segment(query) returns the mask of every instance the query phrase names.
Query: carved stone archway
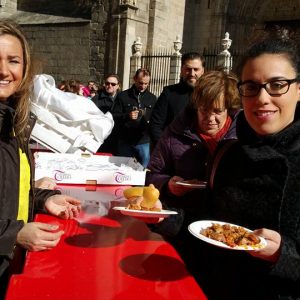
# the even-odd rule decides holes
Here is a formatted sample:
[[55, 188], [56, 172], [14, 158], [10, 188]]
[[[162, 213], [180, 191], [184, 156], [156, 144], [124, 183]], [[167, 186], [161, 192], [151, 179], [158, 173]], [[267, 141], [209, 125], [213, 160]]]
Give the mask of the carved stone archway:
[[292, 36], [300, 42], [300, 0], [290, 0], [284, 1], [278, 0], [252, 1], [254, 0], [244, 1], [240, 1], [238, 7], [235, 0], [229, 1], [227, 16], [228, 23], [228, 30], [231, 34], [232, 37], [235, 42], [233, 47], [242, 49], [247, 46], [251, 39], [265, 31], [270, 31], [276, 28], [285, 28], [289, 30]]
[[202, 0], [186, 1], [186, 8], [183, 44], [184, 49], [191, 49], [201, 51], [205, 48], [210, 48], [220, 44], [225, 32], [229, 32], [233, 41], [231, 48], [233, 50], [243, 50], [248, 44], [255, 34], [259, 34], [261, 31], [270, 30], [275, 25], [288, 27], [293, 32], [296, 39], [299, 39], [300, 33], [300, 0], [288, 0], [284, 1], [280, 0], [247, 0], [243, 1], [235, 0], [222, 0], [218, 1]]

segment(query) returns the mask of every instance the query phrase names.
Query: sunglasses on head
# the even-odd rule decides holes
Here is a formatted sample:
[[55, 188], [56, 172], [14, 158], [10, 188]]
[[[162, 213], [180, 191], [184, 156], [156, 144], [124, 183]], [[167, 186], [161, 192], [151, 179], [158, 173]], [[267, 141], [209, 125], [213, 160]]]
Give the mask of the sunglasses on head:
[[106, 87], [107, 86], [111, 85], [112, 86], [116, 86], [117, 84], [118, 83], [109, 82], [105, 82]]

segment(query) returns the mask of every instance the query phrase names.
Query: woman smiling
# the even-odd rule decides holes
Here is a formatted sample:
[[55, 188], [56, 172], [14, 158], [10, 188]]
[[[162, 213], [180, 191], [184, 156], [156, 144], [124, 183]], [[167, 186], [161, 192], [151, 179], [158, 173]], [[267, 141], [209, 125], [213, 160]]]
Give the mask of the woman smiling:
[[66, 219], [78, 216], [80, 209], [80, 201], [71, 197], [59, 194], [60, 192], [47, 189], [36, 189], [33, 184], [34, 174], [34, 168], [28, 144], [31, 131], [34, 125], [34, 116], [30, 115], [30, 99], [33, 83], [33, 77], [32, 64], [28, 45], [22, 32], [14, 22], [7, 20], [0, 20], [0, 179], [0, 282], [0, 298], [3, 299], [7, 281], [11, 272], [22, 269], [20, 258], [25, 255], [25, 249], [31, 251], [38, 251], [51, 249], [56, 246], [64, 232], [55, 226], [49, 224], [33, 222], [34, 213], [38, 210], [43, 210]]
[[[233, 253], [215, 249], [208, 253], [212, 260], [210, 279], [215, 281], [221, 289], [210, 289], [215, 299], [241, 299], [240, 294], [244, 293], [242, 299], [300, 299], [300, 190], [299, 186], [300, 176], [300, 108], [298, 103], [300, 98], [299, 51], [291, 40], [279, 38], [277, 39], [267, 39], [253, 46], [247, 53], [241, 65], [240, 81], [238, 85], [244, 110], [238, 117], [237, 124], [238, 142], [227, 151], [216, 170], [212, 192], [212, 218], [245, 226], [266, 239], [267, 244], [265, 248], [247, 253]], [[228, 286], [229, 282], [234, 282], [235, 290], [225, 290], [221, 288]]]

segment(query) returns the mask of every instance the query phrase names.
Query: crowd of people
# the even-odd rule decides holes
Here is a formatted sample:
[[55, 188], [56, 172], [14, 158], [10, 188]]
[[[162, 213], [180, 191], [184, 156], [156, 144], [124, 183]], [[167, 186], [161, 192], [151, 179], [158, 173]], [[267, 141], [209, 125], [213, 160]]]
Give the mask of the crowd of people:
[[150, 92], [149, 87], [151, 83], [151, 73], [149, 69], [145, 68], [141, 68], [137, 70], [133, 78], [133, 83], [130, 88], [122, 91], [121, 81], [118, 74], [112, 73], [105, 75], [103, 78], [102, 84], [98, 85], [95, 81], [89, 81], [86, 85], [82, 84], [80, 80], [74, 79], [64, 80], [59, 83], [57, 88], [65, 92], [73, 93], [84, 97], [93, 101], [98, 108], [104, 113], [111, 113], [115, 123], [111, 133], [104, 141], [98, 150], [98, 152], [127, 157], [135, 157], [138, 162], [146, 169], [150, 160], [150, 155], [164, 130], [187, 105], [197, 81], [204, 72], [205, 64], [205, 60], [203, 56], [196, 52], [189, 52], [182, 55], [181, 64], [180, 82], [173, 85], [165, 86], [158, 99], [154, 94]]
[[97, 84], [93, 81], [89, 81], [87, 85], [88, 86], [86, 86], [76, 79], [71, 79], [69, 80], [63, 80], [58, 86], [59, 89], [65, 92], [73, 93], [77, 95], [78, 95], [91, 99], [95, 96], [98, 90], [98, 88]]
[[[60, 84], [59, 89], [90, 98], [103, 113], [111, 113], [115, 123], [113, 131], [98, 151], [124, 156], [133, 156], [147, 169], [146, 184], [153, 184], [160, 190], [160, 199], [156, 205], [179, 212], [167, 218], [147, 220], [150, 229], [161, 234], [173, 244], [209, 299], [300, 299], [300, 189], [298, 183], [300, 179], [300, 114], [298, 102], [300, 98], [300, 61], [299, 50], [294, 42], [286, 36], [277, 38], [273, 36], [262, 39], [253, 44], [245, 54], [236, 74], [219, 70], [205, 71], [205, 60], [199, 53], [191, 52], [182, 55], [181, 78], [179, 83], [165, 87], [158, 98], [148, 90], [151, 78], [150, 70], [142, 67], [136, 71], [131, 88], [122, 91], [119, 75], [111, 73], [105, 76], [101, 87], [91, 80], [85, 88], [78, 80], [66, 80]], [[25, 250], [39, 251], [55, 247], [64, 231], [57, 231], [55, 226], [32, 221], [35, 212], [39, 210], [67, 219], [76, 218], [81, 210], [80, 201], [52, 189], [56, 185], [49, 179], [33, 184], [34, 170], [28, 144], [30, 133], [34, 123], [34, 117], [30, 112], [30, 95], [33, 82], [33, 66], [27, 41], [16, 23], [0, 20], [0, 140], [2, 184], [0, 190], [0, 300], [5, 292], [5, 286], [10, 274], [19, 268], [14, 263], [16, 256], [24, 257]], [[266, 240], [266, 247], [255, 251], [235, 251], [219, 248], [201, 241], [187, 232], [188, 224], [198, 220], [218, 220], [247, 227]], [[198, 189], [180, 183], [190, 181], [206, 183], [206, 188]]]
[[108, 153], [115, 155], [135, 157], [140, 164], [146, 168], [149, 162], [151, 153], [164, 130], [187, 105], [195, 85], [197, 81], [204, 72], [205, 64], [205, 60], [203, 56], [196, 52], [189, 52], [182, 55], [181, 64], [180, 82], [173, 85], [166, 86], [158, 98], [148, 90], [151, 83], [151, 73], [149, 69], [141, 68], [137, 70], [133, 78], [133, 85], [128, 89], [122, 91], [121, 82], [118, 74], [111, 73], [104, 76], [102, 85], [98, 85], [93, 81], [89, 81], [87, 86], [82, 85], [79, 80], [64, 80], [57, 87], [66, 92], [71, 92], [91, 99], [100, 110], [104, 113], [108, 112], [112, 114], [115, 122], [112, 132], [100, 147], [97, 152]]

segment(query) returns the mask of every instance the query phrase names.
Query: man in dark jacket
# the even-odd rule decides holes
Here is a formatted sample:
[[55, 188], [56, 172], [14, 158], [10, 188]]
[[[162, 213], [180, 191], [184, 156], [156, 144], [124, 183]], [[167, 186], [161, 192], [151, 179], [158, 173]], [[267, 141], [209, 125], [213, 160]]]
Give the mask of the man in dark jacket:
[[148, 126], [151, 113], [157, 97], [149, 91], [148, 87], [150, 80], [150, 72], [146, 69], [138, 69], [134, 77], [134, 83], [132, 87], [118, 94], [113, 111], [113, 115], [118, 132], [118, 155], [130, 157], [135, 157], [146, 168], [150, 158], [150, 139], [148, 131]]
[[118, 75], [116, 74], [108, 74], [108, 75], [104, 77], [104, 81], [103, 86], [99, 91], [92, 99], [92, 100], [96, 105], [103, 113], [110, 112], [112, 111], [114, 104], [115, 99], [120, 89], [120, 80]]
[[171, 122], [186, 106], [189, 101], [190, 96], [198, 79], [204, 72], [205, 60], [198, 52], [191, 52], [183, 54], [181, 61], [181, 79], [179, 83], [173, 85], [165, 86], [156, 103], [151, 116], [150, 127], [150, 131], [151, 141], [154, 147], [160, 137], [163, 131]]
[[[102, 87], [97, 94], [92, 98], [92, 100], [100, 110], [104, 113], [110, 112], [111, 113], [114, 107], [116, 97], [120, 90], [120, 80], [118, 74], [109, 74], [104, 77], [103, 89]], [[117, 131], [115, 125], [111, 133], [105, 140], [98, 150], [98, 152], [106, 152], [111, 154], [116, 155], [117, 151]]]

